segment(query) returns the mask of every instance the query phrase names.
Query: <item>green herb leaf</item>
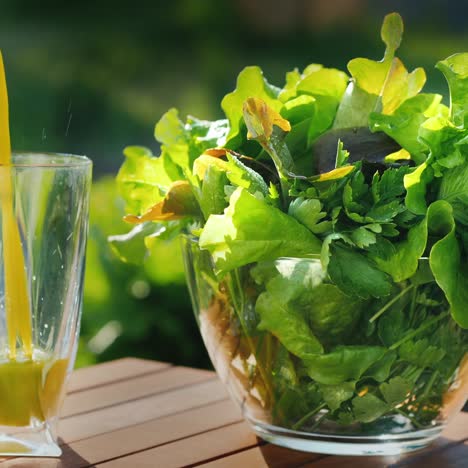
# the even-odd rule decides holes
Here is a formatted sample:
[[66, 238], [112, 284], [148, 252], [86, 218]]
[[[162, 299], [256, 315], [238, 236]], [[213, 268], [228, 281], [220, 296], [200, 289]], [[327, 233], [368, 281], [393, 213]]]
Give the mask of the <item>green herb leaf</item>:
[[305, 199], [301, 197], [297, 197], [290, 205], [288, 210], [288, 214], [297, 220], [315, 234], [322, 234], [328, 231], [332, 228], [332, 221], [322, 221], [327, 215], [327, 213], [322, 211], [322, 203], [317, 199]]
[[411, 390], [411, 385], [402, 376], [397, 376], [391, 379], [390, 379], [388, 383], [382, 383], [379, 388], [385, 400], [390, 406], [394, 406], [400, 404], [406, 399], [407, 399]]
[[357, 421], [365, 423], [369, 423], [377, 419], [385, 413], [389, 409], [387, 404], [374, 395], [370, 393], [366, 393], [363, 397], [357, 397], [352, 400], [354, 413], [355, 417]]
[[421, 368], [431, 367], [433, 368], [437, 368], [437, 364], [442, 360], [445, 355], [445, 351], [442, 349], [430, 344], [428, 338], [415, 341], [409, 340], [405, 342], [398, 348], [398, 352], [400, 359], [404, 360]]
[[355, 382], [343, 382], [345, 383], [334, 385], [327, 385], [323, 384], [319, 385], [319, 387], [322, 393], [324, 401], [326, 402], [330, 410], [334, 411], [340, 407], [342, 403], [350, 399], [354, 396], [355, 392]]

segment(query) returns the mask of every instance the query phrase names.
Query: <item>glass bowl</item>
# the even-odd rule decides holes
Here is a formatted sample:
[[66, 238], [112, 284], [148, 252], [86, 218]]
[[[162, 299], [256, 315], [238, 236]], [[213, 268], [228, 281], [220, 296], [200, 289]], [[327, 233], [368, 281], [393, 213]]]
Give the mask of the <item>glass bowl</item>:
[[390, 297], [363, 299], [346, 295], [331, 282], [318, 258], [279, 258], [274, 261], [254, 263], [219, 276], [209, 253], [200, 249], [196, 239], [185, 235], [183, 242], [186, 276], [196, 318], [205, 344], [216, 371], [258, 436], [272, 443], [298, 450], [331, 454], [366, 455], [393, 455], [422, 448], [438, 437], [447, 423], [464, 405], [468, 392], [468, 331], [460, 328], [451, 318], [445, 296], [432, 277], [427, 259], [420, 259], [417, 273], [409, 280], [394, 284]]

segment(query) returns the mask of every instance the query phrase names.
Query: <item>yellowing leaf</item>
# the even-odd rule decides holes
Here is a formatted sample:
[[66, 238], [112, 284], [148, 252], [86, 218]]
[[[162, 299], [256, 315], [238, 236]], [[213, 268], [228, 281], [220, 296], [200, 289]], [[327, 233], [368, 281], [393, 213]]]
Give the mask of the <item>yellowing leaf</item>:
[[[203, 180], [206, 170], [211, 166], [215, 166], [224, 171], [228, 170], [227, 169], [227, 162], [219, 158], [223, 155], [225, 155], [226, 151], [216, 149], [216, 150], [208, 150], [197, 158], [194, 162], [193, 167], [193, 174], [197, 176], [201, 180]], [[213, 155], [215, 151], [220, 155]]]
[[321, 182], [335, 180], [339, 179], [344, 177], [350, 173], [354, 170], [354, 166], [350, 165], [334, 169], [331, 171], [313, 177], [310, 179], [316, 182]]
[[269, 140], [272, 134], [274, 124], [284, 131], [288, 133], [291, 129], [290, 123], [286, 120], [277, 112], [266, 104], [266, 102], [258, 98], [252, 97], [246, 100], [243, 106], [244, 119], [248, 128], [248, 133], [247, 137], [250, 139], [256, 139]]
[[407, 150], [402, 148], [400, 150], [390, 154], [385, 157], [385, 161], [386, 163], [390, 163], [403, 160], [408, 160], [412, 159], [410, 154]]
[[125, 221], [133, 224], [137, 224], [149, 221], [175, 220], [189, 216], [198, 215], [199, 211], [196, 200], [193, 194], [190, 184], [186, 181], [175, 181], [169, 188], [164, 199], [155, 205], [146, 212], [140, 216], [132, 215], [126, 215], [124, 218]]
[[419, 93], [425, 84], [426, 78], [426, 74], [422, 68], [418, 68], [409, 73], [399, 58], [394, 58], [388, 75], [387, 82], [383, 91], [382, 100], [382, 114], [392, 114], [404, 100]]

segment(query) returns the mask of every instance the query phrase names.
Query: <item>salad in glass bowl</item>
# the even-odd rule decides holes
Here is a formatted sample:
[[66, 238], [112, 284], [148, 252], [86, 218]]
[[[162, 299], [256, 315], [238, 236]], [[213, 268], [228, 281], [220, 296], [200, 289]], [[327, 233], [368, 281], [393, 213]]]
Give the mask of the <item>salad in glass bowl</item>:
[[462, 408], [468, 394], [468, 53], [456, 54], [435, 64], [448, 81], [450, 105], [443, 104], [441, 95], [421, 92], [427, 78], [421, 67], [409, 72], [395, 54], [401, 42], [403, 27], [401, 17], [395, 13], [386, 16], [380, 33], [386, 49], [381, 62], [359, 57], [348, 62], [348, 73], [316, 64], [287, 73], [283, 88], [271, 85], [257, 66], [246, 67], [238, 76], [236, 89], [220, 102], [226, 118], [212, 122], [189, 117], [183, 122], [174, 108], [168, 111], [155, 126], [155, 138], [162, 144], [159, 157], [142, 147], [125, 148], [126, 158], [117, 179], [129, 213], [125, 219], [136, 226], [126, 235], [109, 238], [123, 260], [134, 261], [155, 237], [170, 238], [181, 234], [189, 288], [197, 321], [214, 366], [258, 436], [275, 443], [302, 450], [344, 454], [394, 454], [423, 447], [439, 435], [447, 421]]

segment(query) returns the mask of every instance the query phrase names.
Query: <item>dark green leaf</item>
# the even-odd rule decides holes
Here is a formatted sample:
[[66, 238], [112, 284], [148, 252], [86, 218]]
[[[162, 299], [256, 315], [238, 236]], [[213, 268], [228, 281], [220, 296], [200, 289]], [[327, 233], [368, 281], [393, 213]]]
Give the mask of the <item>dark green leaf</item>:
[[353, 380], [358, 380], [370, 366], [382, 358], [385, 352], [385, 348], [377, 346], [356, 346], [339, 346], [333, 352], [326, 354], [313, 356], [307, 359], [306, 365], [309, 376], [316, 381], [323, 384], [332, 385], [340, 384], [346, 381]]
[[389, 295], [392, 287], [391, 278], [385, 273], [378, 269], [374, 262], [363, 255], [348, 248], [336, 245], [331, 246], [332, 253], [328, 269], [329, 274], [333, 282], [345, 293], [351, 296], [357, 296], [366, 299], [370, 297], [381, 297]]

